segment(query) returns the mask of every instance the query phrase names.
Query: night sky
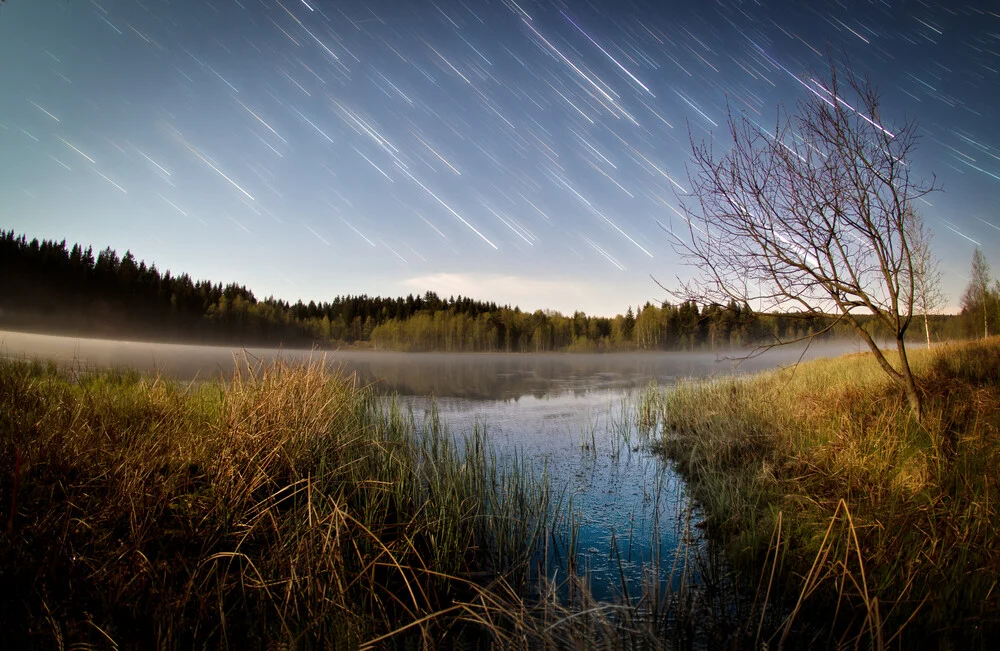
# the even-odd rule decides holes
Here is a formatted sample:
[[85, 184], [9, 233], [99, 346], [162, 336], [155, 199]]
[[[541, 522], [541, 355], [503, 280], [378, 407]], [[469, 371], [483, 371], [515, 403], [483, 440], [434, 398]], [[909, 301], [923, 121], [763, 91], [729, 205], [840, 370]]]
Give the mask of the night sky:
[[1000, 276], [1000, 2], [739, 2], [555, 2], [498, 0], [336, 2], [315, 0], [8, 0], [0, 9], [0, 227], [35, 237], [111, 247], [197, 279], [245, 283], [259, 297], [328, 300], [342, 294], [401, 295], [429, 290], [539, 308], [613, 315], [633, 305], [668, 298], [650, 276], [669, 284], [684, 272], [663, 229], [682, 228], [677, 195], [686, 191], [690, 141], [724, 134], [727, 106], [773, 128], [776, 106], [808, 99], [801, 79], [829, 74], [828, 50], [871, 76], [883, 93], [886, 121], [916, 118], [923, 138], [912, 164], [919, 175], [936, 177], [945, 190], [916, 205], [932, 229], [951, 308], [957, 307], [977, 242]]

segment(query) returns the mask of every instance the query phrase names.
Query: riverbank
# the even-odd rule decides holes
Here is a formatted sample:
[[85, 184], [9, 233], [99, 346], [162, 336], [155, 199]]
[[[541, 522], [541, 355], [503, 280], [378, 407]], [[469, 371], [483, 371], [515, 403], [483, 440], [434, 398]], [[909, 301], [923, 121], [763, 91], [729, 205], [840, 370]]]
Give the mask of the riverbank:
[[[704, 524], [711, 538], [721, 543], [746, 584], [785, 608], [792, 625], [864, 639], [878, 646], [923, 646], [979, 644], [1000, 632], [1000, 475], [1000, 337], [981, 342], [956, 343], [911, 353], [911, 362], [925, 395], [922, 422], [911, 420], [900, 392], [867, 353], [804, 363], [797, 367], [745, 377], [683, 383], [664, 392], [657, 406], [664, 421], [660, 449], [675, 462], [707, 516]], [[777, 628], [772, 644], [782, 637], [784, 625]]]
[[[449, 434], [434, 415], [415, 422], [398, 398], [387, 397], [318, 357], [294, 362], [243, 357], [231, 375], [182, 383], [140, 372], [0, 359], [0, 625], [17, 646], [117, 645], [148, 648], [303, 646], [358, 647], [460, 645], [530, 648], [761, 648], [758, 638], [777, 644], [817, 549], [826, 554], [784, 648], [831, 646], [828, 637], [817, 641], [815, 623], [836, 611], [825, 589], [840, 578], [847, 596], [836, 615], [854, 635], [886, 641], [916, 612], [904, 635], [962, 613], [954, 628], [978, 635], [990, 630], [994, 595], [976, 582], [983, 608], [968, 612], [967, 584], [992, 571], [995, 512], [994, 462], [985, 410], [996, 384], [997, 350], [958, 346], [945, 363], [918, 355], [918, 373], [939, 378], [933, 392], [961, 383], [985, 385], [962, 398], [947, 422], [973, 424], [967, 434], [936, 442], [913, 431], [902, 444], [877, 436], [894, 396], [862, 355], [805, 364], [788, 380], [787, 371], [701, 386], [730, 388], [708, 395], [693, 385], [629, 396], [607, 421], [608, 435], [594, 444], [594, 421], [553, 434], [565, 442], [545, 451], [541, 479], [529, 470], [539, 458], [499, 459], [477, 419]], [[596, 483], [608, 490], [628, 463], [663, 465], [645, 449], [660, 430], [651, 427], [653, 412], [678, 399], [667, 444], [702, 456], [677, 463], [691, 480], [690, 488], [664, 488], [666, 473], [618, 488], [653, 504], [694, 494], [704, 507], [654, 508], [649, 523], [641, 508], [611, 530], [610, 540], [587, 533], [579, 512], [585, 498], [547, 473], [568, 454], [581, 454], [580, 468], [612, 473]], [[914, 547], [915, 533], [886, 544], [905, 525], [937, 532], [906, 573], [903, 598], [892, 597], [891, 551]], [[608, 559], [622, 594], [596, 602], [587, 574], [596, 558]], [[704, 511], [714, 539], [731, 543], [726, 560], [691, 527]], [[739, 425], [728, 440], [706, 434], [728, 418]], [[892, 496], [861, 470], [881, 454], [887, 467], [867, 470], [894, 492]], [[819, 454], [812, 426], [824, 428], [833, 451]], [[959, 481], [984, 482], [971, 504]], [[891, 521], [875, 510], [888, 504], [904, 515]], [[867, 437], [837, 424], [857, 418]], [[837, 512], [843, 477], [849, 477], [844, 507]], [[981, 453], [966, 459], [977, 431]], [[650, 557], [632, 553], [644, 545], [660, 551]], [[910, 464], [893, 475], [894, 454]], [[599, 496], [588, 502], [606, 509], [612, 498]], [[824, 542], [825, 528], [837, 510], [836, 527]], [[823, 405], [828, 396], [840, 396], [832, 413]], [[810, 463], [830, 475], [809, 478]], [[708, 396], [708, 413], [691, 411]], [[947, 467], [962, 459], [965, 475]], [[750, 580], [732, 581], [733, 567]]]
[[[130, 369], [84, 369], [45, 362], [0, 359], [0, 628], [8, 645], [20, 648], [550, 648], [703, 649], [707, 640], [727, 641], [733, 628], [728, 596], [703, 586], [700, 538], [690, 530], [691, 508], [673, 516], [667, 473], [655, 472], [650, 484], [628, 488], [655, 506], [650, 512], [633, 508], [631, 523], [612, 531], [610, 542], [590, 534], [577, 504], [587, 501], [548, 474], [548, 460], [528, 459], [515, 450], [497, 454], [479, 421], [460, 432], [448, 432], [434, 407], [421, 419], [404, 408], [402, 398], [382, 395], [323, 360], [259, 362], [245, 355], [232, 375], [216, 380], [180, 382]], [[635, 411], [624, 402], [606, 437], [571, 432], [570, 451], [593, 471], [600, 456], [620, 471], [635, 452]], [[593, 590], [598, 556], [614, 560], [620, 593], [598, 602]], [[644, 542], [625, 536], [625, 529], [649, 539]]]

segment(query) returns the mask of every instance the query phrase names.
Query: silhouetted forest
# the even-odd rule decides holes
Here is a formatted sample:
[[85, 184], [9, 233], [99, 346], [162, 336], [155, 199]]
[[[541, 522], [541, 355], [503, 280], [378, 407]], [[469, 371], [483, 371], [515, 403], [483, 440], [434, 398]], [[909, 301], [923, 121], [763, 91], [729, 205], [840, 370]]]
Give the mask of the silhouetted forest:
[[[289, 303], [272, 297], [260, 300], [247, 287], [234, 283], [224, 284], [163, 272], [126, 252], [122, 257], [109, 247], [95, 253], [91, 247], [16, 236], [13, 231], [0, 231], [0, 328], [101, 337], [293, 347], [354, 345], [399, 350], [543, 352], [547, 351], [670, 350], [721, 349], [807, 335], [829, 328], [833, 318], [755, 313], [746, 305], [647, 304], [611, 318], [543, 311], [529, 312], [459, 296], [444, 299], [432, 292], [396, 298], [340, 295], [330, 302]], [[939, 339], [960, 337], [973, 330], [971, 317], [931, 316], [932, 336]], [[850, 337], [857, 336], [844, 325], [835, 325], [824, 337]], [[922, 334], [914, 324], [912, 336], [917, 340]]]

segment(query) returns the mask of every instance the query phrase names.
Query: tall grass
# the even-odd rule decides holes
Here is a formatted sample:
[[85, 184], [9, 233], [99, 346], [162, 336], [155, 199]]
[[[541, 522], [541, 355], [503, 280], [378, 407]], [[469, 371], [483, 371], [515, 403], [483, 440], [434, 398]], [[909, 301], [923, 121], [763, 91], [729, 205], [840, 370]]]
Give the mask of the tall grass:
[[816, 361], [756, 376], [681, 383], [663, 394], [659, 417], [666, 423], [658, 445], [674, 461], [708, 516], [704, 524], [758, 595], [758, 610], [773, 602], [778, 621], [765, 636], [758, 625], [756, 638], [785, 643], [794, 629], [801, 639], [822, 639], [824, 644], [860, 640], [874, 648], [944, 641], [954, 644], [981, 643], [1000, 633], [1000, 485], [1000, 338], [984, 342], [957, 344], [914, 353], [911, 362], [925, 392], [925, 414], [919, 423], [910, 417], [901, 395], [868, 354]]
[[[623, 594], [616, 600], [596, 601], [586, 569], [578, 564], [580, 515], [569, 495], [551, 493], [546, 475], [536, 476], [522, 458], [498, 459], [481, 426], [461, 437], [445, 431], [434, 411], [420, 424], [397, 401], [378, 398], [352, 376], [328, 372], [322, 363], [261, 365], [245, 358], [232, 379], [183, 385], [125, 370], [70, 373], [36, 363], [0, 361], [0, 496], [4, 527], [0, 535], [0, 628], [5, 646], [48, 648], [465, 648], [690, 648], [730, 637], [729, 600], [695, 582], [706, 570], [689, 511], [684, 519], [685, 545], [678, 553], [654, 556], [641, 585], [630, 594], [617, 537], [609, 553], [617, 556]], [[635, 406], [625, 403], [609, 427], [613, 457], [637, 444], [631, 427]], [[660, 550], [661, 525], [656, 505], [650, 548]], [[645, 497], [659, 504], [665, 490], [662, 480]], [[592, 431], [586, 456], [598, 453]]]
[[[520, 458], [499, 459], [481, 426], [461, 437], [445, 431], [435, 413], [419, 424], [398, 402], [377, 397], [352, 376], [328, 372], [322, 363], [262, 366], [246, 358], [232, 379], [184, 385], [124, 370], [67, 373], [52, 366], [0, 360], [0, 628], [5, 643], [16, 647], [249, 648], [582, 648], [662, 649], [912, 645], [947, 633], [955, 643], [984, 641], [998, 631], [997, 473], [1000, 341], [938, 349], [913, 360], [928, 395], [926, 417], [916, 425], [873, 362], [861, 355], [753, 377], [650, 389], [609, 416], [607, 446], [598, 451], [592, 422], [580, 454], [624, 459], [651, 440], [675, 459], [700, 507], [660, 521], [665, 478], [642, 493], [653, 504], [650, 549], [655, 550], [639, 587], [625, 581], [633, 532], [614, 532], [608, 554], [619, 563], [621, 594], [610, 602], [595, 600], [579, 552], [580, 516], [571, 496], [555, 491]], [[672, 526], [681, 526], [681, 548], [661, 555], [661, 536]], [[711, 538], [723, 544], [704, 545], [696, 526], [702, 513]]]
[[531, 554], [539, 542], [549, 510], [547, 487], [520, 466], [499, 465], [480, 431], [458, 441], [435, 427], [421, 428], [397, 408], [386, 408], [351, 376], [327, 373], [322, 363], [263, 366], [246, 359], [232, 379], [184, 386], [126, 371], [95, 372], [72, 376], [35, 364], [0, 360], [0, 500], [6, 516], [0, 551], [0, 628], [7, 643], [61, 648], [91, 644], [164, 648], [306, 646], [345, 648], [405, 642], [416, 646], [497, 638], [489, 618], [511, 610], [525, 590]]

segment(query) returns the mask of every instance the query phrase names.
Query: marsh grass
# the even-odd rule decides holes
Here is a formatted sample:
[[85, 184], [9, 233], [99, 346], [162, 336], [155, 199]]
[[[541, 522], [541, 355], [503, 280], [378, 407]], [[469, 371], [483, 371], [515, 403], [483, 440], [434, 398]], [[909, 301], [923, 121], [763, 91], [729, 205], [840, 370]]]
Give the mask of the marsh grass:
[[435, 423], [421, 428], [392, 401], [388, 407], [352, 376], [328, 372], [320, 360], [301, 366], [257, 364], [247, 357], [231, 380], [181, 385], [123, 370], [69, 374], [38, 364], [0, 360], [0, 492], [6, 525], [0, 545], [0, 627], [8, 644], [62, 648], [87, 644], [161, 648], [290, 646], [343, 648], [391, 644], [422, 646], [497, 638], [491, 624], [501, 611], [509, 618], [525, 589], [531, 554], [539, 542], [549, 510], [547, 487], [520, 464], [499, 464], [480, 430], [456, 440]]
[[[911, 423], [893, 391], [864, 356], [818, 363], [758, 377], [648, 390], [609, 410], [606, 442], [599, 449], [592, 419], [582, 429], [580, 455], [628, 460], [638, 446], [661, 445], [689, 478], [698, 506], [661, 520], [665, 474], [642, 494], [653, 503], [649, 561], [638, 586], [625, 581], [634, 532], [614, 532], [608, 558], [618, 563], [621, 591], [616, 599], [597, 601], [580, 550], [580, 514], [570, 494], [551, 489], [548, 477], [516, 454], [499, 458], [481, 424], [466, 433], [447, 432], [433, 407], [424, 420], [322, 363], [261, 365], [245, 357], [232, 379], [180, 384], [122, 369], [67, 372], [49, 364], [0, 360], [0, 627], [7, 645], [46, 648], [570, 648], [661, 649], [903, 645], [911, 631], [960, 630], [955, 639], [982, 640], [996, 630], [996, 415], [1000, 342], [919, 355], [915, 363], [930, 397], [923, 425]], [[660, 543], [667, 527], [680, 527], [680, 547], [663, 555]], [[727, 544], [705, 544], [699, 525]]]
[[[729, 621], [709, 613], [695, 580], [698, 544], [670, 557], [670, 580], [663, 581], [663, 557], [655, 556], [641, 587], [630, 595], [616, 542], [623, 595], [607, 602], [594, 599], [586, 567], [578, 565], [580, 514], [566, 492], [552, 494], [544, 468], [538, 475], [520, 455], [499, 458], [480, 424], [464, 435], [449, 433], [434, 410], [420, 423], [395, 400], [377, 396], [351, 376], [328, 371], [324, 362], [262, 365], [245, 356], [231, 379], [181, 384], [123, 369], [67, 371], [36, 362], [0, 361], [0, 496], [4, 527], [0, 536], [0, 626], [5, 644], [17, 648], [539, 648], [690, 648], [702, 630], [726, 631]], [[603, 454], [632, 447], [631, 402], [607, 426], [615, 444]], [[660, 525], [656, 523], [650, 547], [659, 549]], [[594, 431], [583, 455], [597, 454]], [[662, 499], [662, 484], [649, 499]]]
[[986, 341], [955, 344], [912, 353], [911, 362], [925, 392], [925, 413], [919, 424], [910, 417], [901, 396], [868, 355], [854, 355], [751, 376], [682, 383], [662, 393], [658, 418], [665, 423], [659, 446], [674, 461], [707, 516], [703, 525], [741, 575], [756, 613], [755, 640], [792, 646], [795, 639], [830, 645], [862, 643], [871, 647], [982, 643], [1000, 632], [1000, 514], [996, 508], [1000, 499], [1000, 338]]

